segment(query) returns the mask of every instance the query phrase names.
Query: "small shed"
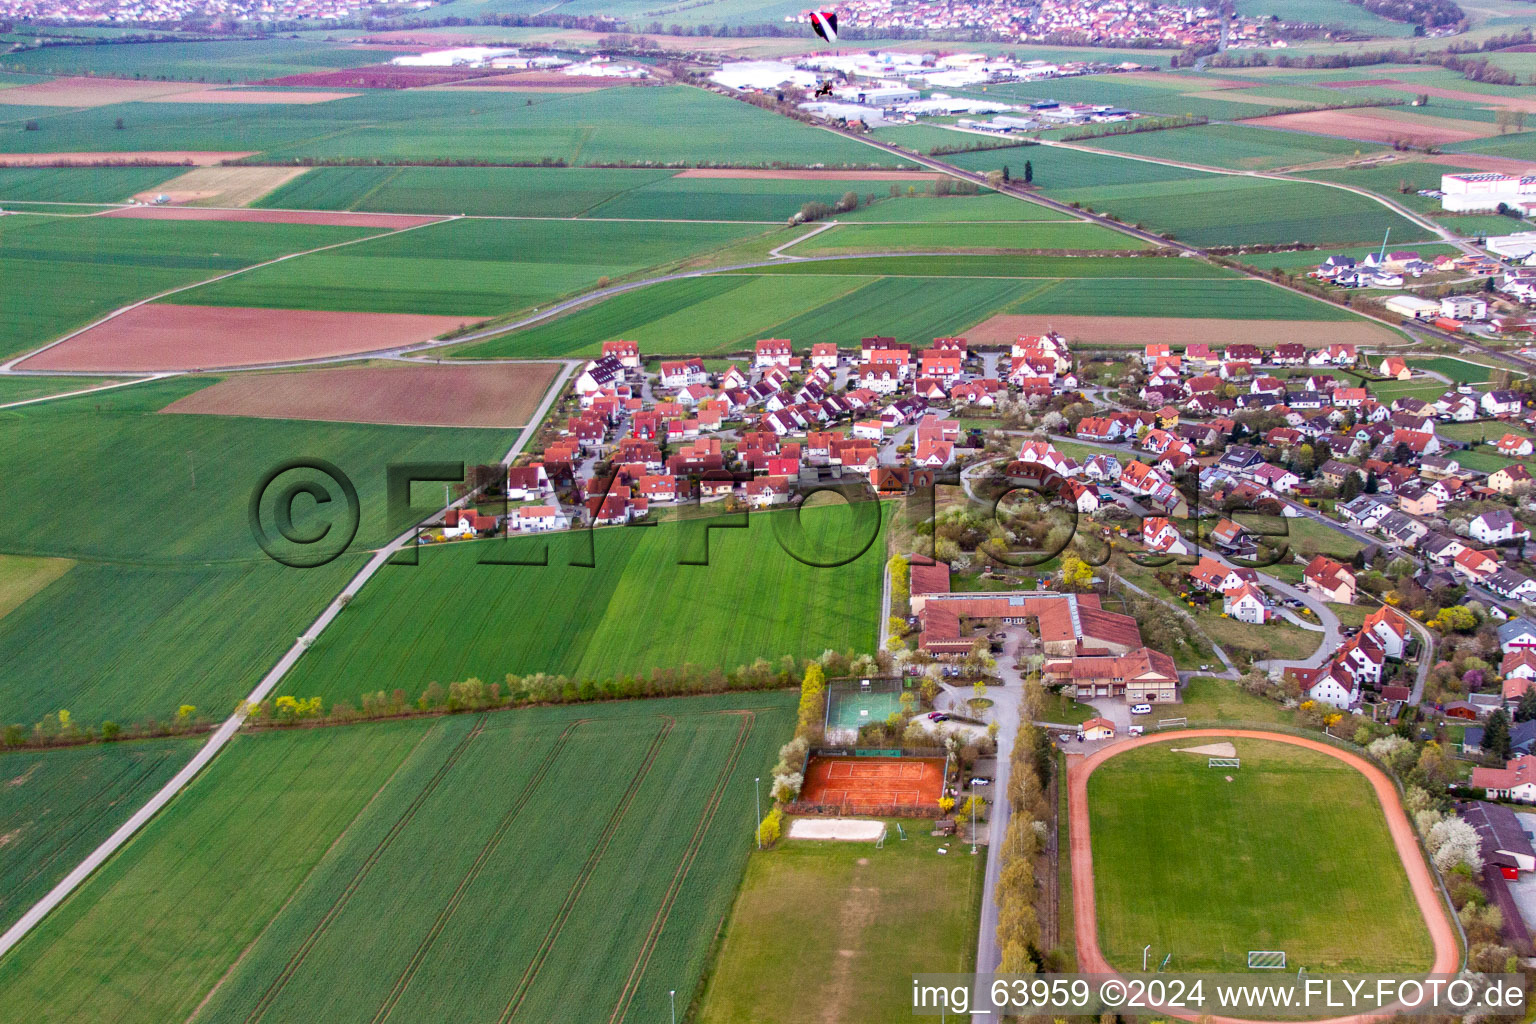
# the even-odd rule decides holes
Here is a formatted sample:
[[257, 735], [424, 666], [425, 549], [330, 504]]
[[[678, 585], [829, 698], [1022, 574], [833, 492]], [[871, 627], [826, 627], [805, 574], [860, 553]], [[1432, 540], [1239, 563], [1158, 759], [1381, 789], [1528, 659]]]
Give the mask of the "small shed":
[[1085, 740], [1092, 741], [1110, 739], [1114, 738], [1116, 732], [1114, 724], [1100, 716], [1087, 720], [1081, 727], [1080, 731]]

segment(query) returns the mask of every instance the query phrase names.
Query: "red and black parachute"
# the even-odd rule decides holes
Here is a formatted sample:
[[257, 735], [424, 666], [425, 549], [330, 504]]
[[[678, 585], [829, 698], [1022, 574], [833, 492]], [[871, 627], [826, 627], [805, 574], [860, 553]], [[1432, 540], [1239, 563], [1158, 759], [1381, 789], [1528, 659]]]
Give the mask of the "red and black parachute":
[[810, 15], [810, 19], [813, 29], [818, 36], [830, 43], [835, 43], [837, 39], [837, 13], [829, 11], [813, 11]]

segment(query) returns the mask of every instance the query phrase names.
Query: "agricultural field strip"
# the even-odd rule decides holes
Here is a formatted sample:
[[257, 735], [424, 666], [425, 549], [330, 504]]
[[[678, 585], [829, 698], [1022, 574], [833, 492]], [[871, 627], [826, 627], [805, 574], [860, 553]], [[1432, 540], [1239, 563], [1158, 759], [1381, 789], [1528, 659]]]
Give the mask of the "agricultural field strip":
[[0, 404], [0, 410], [31, 405], [94, 393], [175, 377], [179, 373], [160, 373], [124, 381], [117, 381], [103, 385], [56, 394], [47, 395]]
[[[443, 221], [434, 221], [427, 223], [388, 231], [292, 253], [219, 274], [213, 277], [163, 291], [131, 303], [45, 344], [16, 356], [0, 364], [0, 372], [9, 371], [23, 361], [55, 347], [129, 311], [158, 301], [173, 295], [297, 258], [432, 226]], [[443, 220], [457, 219], [449, 217]]]
[[[86, 857], [48, 893], [0, 936], [0, 957], [4, 956], [160, 811], [227, 745], [244, 723], [247, 707], [266, 699], [304, 653], [335, 618], [363, 585], [399, 552], [416, 541], [417, 529], [414, 525], [378, 550], [261, 680], [237, 709], [223, 722], [185, 766], [121, 826]], [[542, 402], [501, 461], [510, 463], [534, 436], [576, 365], [566, 363], [550, 385]], [[468, 495], [453, 503], [452, 508], [462, 508], [468, 503]]]
[[1080, 146], [1069, 143], [1044, 141], [1044, 145], [1089, 152], [1102, 155], [1216, 174], [1303, 183], [1335, 188], [1356, 194], [1369, 199], [1425, 229], [1432, 231], [1440, 238], [1461, 248], [1470, 254], [1477, 251], [1453, 231], [1379, 194], [1342, 183], [1293, 176], [1275, 172], [1231, 169]]
[[400, 834], [405, 831], [422, 806], [427, 803], [472, 743], [483, 732], [486, 721], [484, 713], [442, 761], [437, 770], [418, 791], [393, 824], [353, 874], [347, 885], [311, 930], [284, 968], [270, 984], [246, 1019], [247, 1024], [254, 1024], [262, 1018], [271, 1004], [301, 967], [311, 951], [346, 907], [378, 862]]

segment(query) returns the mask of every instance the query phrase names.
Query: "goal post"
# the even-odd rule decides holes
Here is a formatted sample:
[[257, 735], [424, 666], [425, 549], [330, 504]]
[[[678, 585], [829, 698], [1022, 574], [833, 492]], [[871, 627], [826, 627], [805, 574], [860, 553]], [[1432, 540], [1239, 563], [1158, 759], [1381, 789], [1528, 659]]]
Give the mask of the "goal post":
[[1208, 757], [1208, 768], [1240, 768], [1240, 758], [1214, 757]]
[[1160, 730], [1174, 728], [1186, 728], [1188, 721], [1187, 717], [1178, 717], [1176, 718], [1165, 718], [1157, 720], [1156, 727]]
[[1258, 970], [1277, 970], [1286, 968], [1286, 955], [1284, 951], [1255, 950], [1247, 952], [1247, 965], [1249, 969]]

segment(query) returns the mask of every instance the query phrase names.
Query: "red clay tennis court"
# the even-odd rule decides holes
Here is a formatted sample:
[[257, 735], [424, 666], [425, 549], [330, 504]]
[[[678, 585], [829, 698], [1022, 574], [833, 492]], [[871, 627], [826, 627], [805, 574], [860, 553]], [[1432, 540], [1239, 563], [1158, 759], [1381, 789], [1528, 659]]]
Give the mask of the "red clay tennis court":
[[937, 758], [818, 757], [810, 759], [800, 798], [805, 803], [848, 807], [855, 810], [894, 807], [937, 807], [943, 788], [945, 761]]

